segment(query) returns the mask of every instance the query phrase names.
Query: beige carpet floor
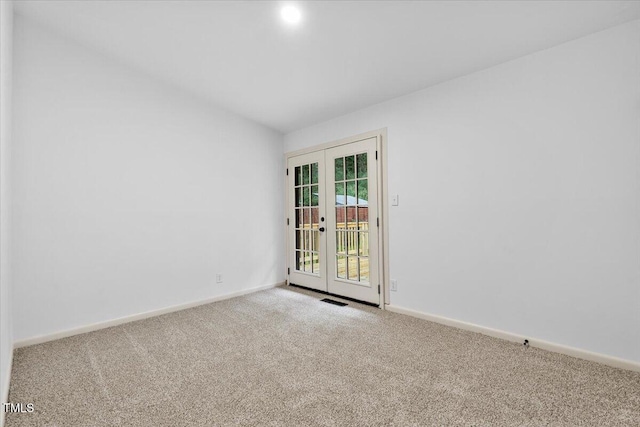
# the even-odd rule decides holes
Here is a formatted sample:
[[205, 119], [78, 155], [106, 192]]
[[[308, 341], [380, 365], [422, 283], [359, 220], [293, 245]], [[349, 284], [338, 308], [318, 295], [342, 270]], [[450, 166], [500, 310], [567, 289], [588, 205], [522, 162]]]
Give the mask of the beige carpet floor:
[[626, 371], [520, 345], [357, 304], [339, 307], [318, 301], [324, 296], [287, 286], [22, 349], [16, 350], [9, 401], [35, 404], [34, 414], [7, 414], [8, 427], [29, 426], [207, 426], [230, 425], [309, 426], [640, 426], [640, 373]]

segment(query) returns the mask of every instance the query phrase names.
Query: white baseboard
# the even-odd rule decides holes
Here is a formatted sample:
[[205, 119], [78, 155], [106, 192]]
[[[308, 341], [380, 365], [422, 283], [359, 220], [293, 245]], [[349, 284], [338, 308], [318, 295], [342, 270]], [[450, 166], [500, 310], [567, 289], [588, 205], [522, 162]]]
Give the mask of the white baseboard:
[[[11, 345], [11, 355], [9, 359], [8, 368], [8, 373], [2, 386], [1, 395], [2, 393], [2, 403], [9, 403], [9, 393], [10, 383], [12, 370], [13, 352], [15, 346]], [[5, 411], [1, 410], [0, 415], [0, 427], [3, 427], [5, 424]], [[5, 408], [0, 408], [0, 409], [4, 409]]]
[[547, 341], [521, 335], [478, 325], [437, 315], [430, 314], [389, 304], [386, 309], [393, 312], [410, 316], [461, 329], [479, 333], [493, 337], [519, 343], [523, 342], [525, 338], [529, 340], [530, 346], [578, 358], [603, 364], [617, 368], [640, 372], [640, 363], [611, 356], [593, 352]]
[[271, 284], [239, 291], [202, 300], [177, 305], [114, 319], [79, 327], [53, 333], [20, 340], [14, 342], [14, 348], [20, 348], [68, 337], [98, 330], [165, 314], [195, 307], [215, 302], [233, 298], [260, 291], [277, 287], [285, 284], [285, 282], [278, 282], [280, 283]]

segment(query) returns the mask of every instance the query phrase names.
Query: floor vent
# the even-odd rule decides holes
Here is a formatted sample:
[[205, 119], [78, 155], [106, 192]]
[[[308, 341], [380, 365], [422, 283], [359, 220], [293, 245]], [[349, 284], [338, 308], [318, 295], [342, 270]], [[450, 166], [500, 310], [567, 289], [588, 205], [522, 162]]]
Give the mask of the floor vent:
[[340, 307], [347, 306], [348, 304], [334, 300], [326, 298], [321, 300], [323, 302], [325, 302], [333, 305], [340, 306]]

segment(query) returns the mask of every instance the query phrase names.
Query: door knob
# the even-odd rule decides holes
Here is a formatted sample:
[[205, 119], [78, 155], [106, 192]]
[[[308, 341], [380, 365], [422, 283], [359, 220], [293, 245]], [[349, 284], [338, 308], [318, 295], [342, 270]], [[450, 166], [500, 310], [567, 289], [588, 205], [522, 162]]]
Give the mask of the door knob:
[[324, 232], [325, 230], [325, 228], [324, 227], [320, 227], [319, 230], [320, 232]]

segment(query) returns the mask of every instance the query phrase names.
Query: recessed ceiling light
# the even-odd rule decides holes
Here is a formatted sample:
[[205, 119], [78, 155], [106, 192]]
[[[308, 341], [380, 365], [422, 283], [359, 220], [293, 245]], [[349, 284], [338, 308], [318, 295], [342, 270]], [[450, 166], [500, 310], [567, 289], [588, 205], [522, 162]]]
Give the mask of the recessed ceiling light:
[[299, 9], [294, 6], [289, 5], [282, 8], [281, 12], [281, 16], [284, 21], [290, 24], [298, 24], [301, 19], [301, 14]]

